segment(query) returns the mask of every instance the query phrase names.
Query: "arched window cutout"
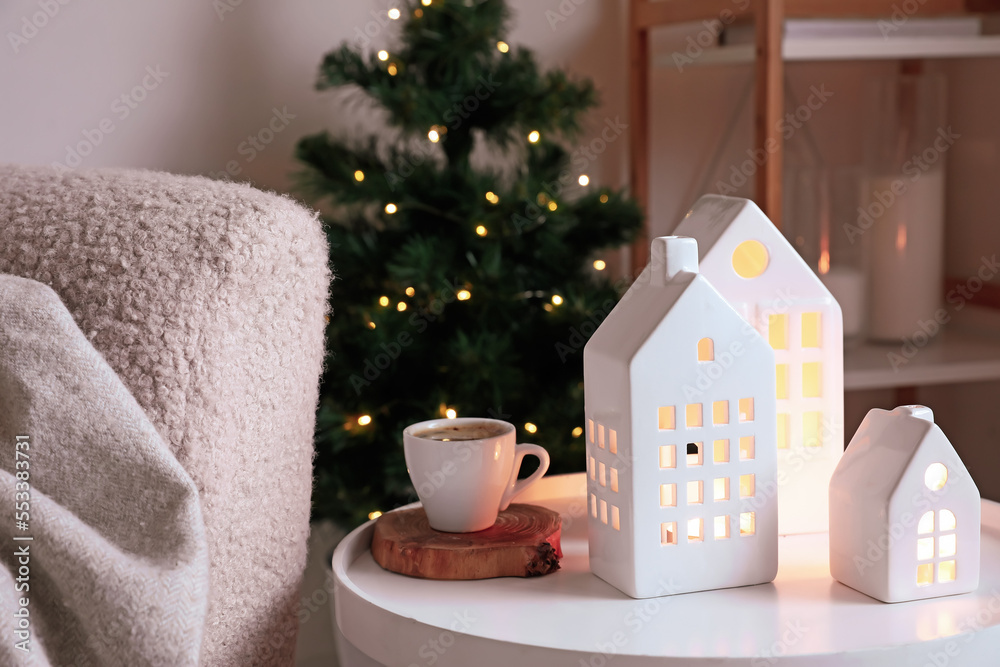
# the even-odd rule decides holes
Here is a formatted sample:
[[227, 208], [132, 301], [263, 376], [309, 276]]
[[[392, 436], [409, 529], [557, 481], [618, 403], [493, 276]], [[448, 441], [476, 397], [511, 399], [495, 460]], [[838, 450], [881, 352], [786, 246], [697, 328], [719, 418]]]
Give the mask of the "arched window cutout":
[[918, 534], [929, 534], [934, 532], [934, 511], [926, 511], [921, 517], [918, 523]]
[[708, 337], [706, 337], [699, 340], [698, 345], [698, 361], [703, 362], [710, 361], [714, 361], [714, 343], [712, 339]]
[[945, 509], [939, 511], [939, 531], [950, 531], [956, 529], [956, 519], [954, 514], [949, 510]]
[[751, 279], [760, 276], [766, 269], [769, 263], [769, 255], [767, 249], [761, 242], [754, 240], [748, 240], [739, 244], [732, 254], [732, 265], [736, 274], [745, 279]]

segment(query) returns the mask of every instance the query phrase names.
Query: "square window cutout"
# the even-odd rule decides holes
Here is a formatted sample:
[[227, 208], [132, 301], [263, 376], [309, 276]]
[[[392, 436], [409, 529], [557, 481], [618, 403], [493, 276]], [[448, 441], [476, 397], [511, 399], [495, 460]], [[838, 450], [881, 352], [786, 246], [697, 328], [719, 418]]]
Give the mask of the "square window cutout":
[[662, 469], [671, 469], [676, 467], [676, 445], [664, 445], [659, 447], [659, 467]]
[[687, 482], [687, 505], [696, 504], [703, 504], [703, 480], [695, 480]]
[[688, 520], [688, 542], [700, 542], [704, 540], [704, 536], [703, 519], [697, 518]]
[[938, 547], [939, 551], [938, 555], [941, 557], [950, 557], [955, 555], [957, 544], [955, 534], [939, 536], [938, 541]]
[[695, 467], [703, 465], [703, 443], [699, 442], [692, 442], [686, 444], [686, 462], [689, 467]]
[[729, 439], [716, 439], [713, 444], [713, 463], [725, 463], [729, 462]]
[[676, 428], [675, 415], [675, 407], [673, 406], [658, 407], [658, 428], [661, 430], [673, 430]]
[[725, 401], [717, 401], [713, 402], [713, 425], [724, 425], [729, 423], [729, 402], [724, 400]]
[[723, 516], [716, 516], [714, 519], [714, 539], [728, 539], [730, 536], [729, 515], [725, 515]]
[[776, 399], [789, 399], [788, 385], [789, 369], [788, 364], [776, 364]]
[[934, 559], [934, 538], [930, 537], [928, 538], [921, 538], [917, 540], [917, 560], [922, 561]]
[[697, 428], [703, 426], [703, 417], [702, 404], [698, 403], [694, 404], [688, 404], [686, 407], [686, 419], [685, 424], [687, 428]]
[[713, 482], [713, 497], [714, 501], [722, 501], [729, 500], [730, 496], [729, 489], [729, 477], [724, 477], [722, 478], [715, 478]]

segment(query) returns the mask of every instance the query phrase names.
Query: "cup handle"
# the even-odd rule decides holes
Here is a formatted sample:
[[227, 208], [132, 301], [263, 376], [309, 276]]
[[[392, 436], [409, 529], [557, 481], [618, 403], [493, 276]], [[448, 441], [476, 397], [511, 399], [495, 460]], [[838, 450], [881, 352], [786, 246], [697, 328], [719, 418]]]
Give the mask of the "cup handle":
[[[514, 498], [540, 479], [549, 468], [550, 458], [546, 450], [540, 446], [533, 444], [517, 444], [515, 450], [515, 457], [512, 474], [500, 503], [499, 511], [506, 510]], [[539, 459], [539, 468], [527, 478], [519, 481], [517, 478], [523, 458], [528, 455], [532, 455]]]

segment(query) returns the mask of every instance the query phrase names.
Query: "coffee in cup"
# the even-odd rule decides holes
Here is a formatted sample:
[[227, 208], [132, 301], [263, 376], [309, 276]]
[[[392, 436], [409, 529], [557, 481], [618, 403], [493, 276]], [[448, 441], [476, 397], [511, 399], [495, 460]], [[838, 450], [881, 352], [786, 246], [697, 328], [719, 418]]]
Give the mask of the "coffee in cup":
[[[438, 441], [442, 442], [479, 440], [491, 438], [503, 435], [506, 431], [505, 423], [495, 424], [490, 421], [483, 421], [474, 423], [450, 424], [415, 431], [413, 435], [418, 438]], [[450, 423], [458, 420], [446, 420]]]
[[[545, 474], [549, 465], [549, 456], [542, 447], [532, 444], [516, 444], [515, 427], [508, 422], [483, 418], [433, 419], [404, 428], [404, 452], [410, 478], [427, 514], [431, 528], [445, 532], [474, 532], [488, 528], [496, 522], [498, 512], [505, 510], [513, 499]], [[527, 455], [536, 456], [540, 462], [538, 469], [524, 481], [517, 478], [522, 460]]]

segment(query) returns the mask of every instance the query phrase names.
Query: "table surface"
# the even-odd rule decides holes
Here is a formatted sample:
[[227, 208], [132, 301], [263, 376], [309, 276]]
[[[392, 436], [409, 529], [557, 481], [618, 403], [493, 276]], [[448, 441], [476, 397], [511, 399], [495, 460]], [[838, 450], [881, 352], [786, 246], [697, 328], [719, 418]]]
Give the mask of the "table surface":
[[589, 572], [584, 474], [547, 477], [517, 500], [548, 506], [564, 516], [562, 570], [541, 578], [510, 578], [455, 582], [416, 579], [384, 571], [373, 560], [369, 551], [373, 522], [362, 525], [341, 542], [333, 557], [337, 625], [344, 638], [360, 651], [383, 665], [554, 665], [603, 667], [613, 655], [614, 666], [687, 664], [842, 665], [848, 653], [851, 665], [915, 664], [1000, 665], [1000, 505], [983, 500], [981, 583], [977, 592], [898, 604], [884, 604], [840, 584], [829, 576], [827, 534], [798, 535], [779, 538], [779, 572], [773, 583], [643, 600], [629, 598]]

